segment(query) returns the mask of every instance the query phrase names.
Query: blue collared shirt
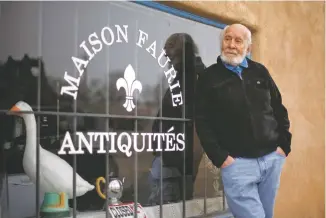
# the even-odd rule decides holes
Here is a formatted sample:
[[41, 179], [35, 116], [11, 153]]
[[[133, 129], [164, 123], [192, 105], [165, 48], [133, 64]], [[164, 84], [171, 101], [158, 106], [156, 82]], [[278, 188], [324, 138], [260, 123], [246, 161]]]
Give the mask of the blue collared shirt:
[[248, 63], [246, 58], [245, 57], [241, 64], [237, 66], [233, 66], [226, 63], [222, 61], [225, 67], [230, 70], [237, 74], [241, 79], [241, 74], [244, 68], [248, 68]]

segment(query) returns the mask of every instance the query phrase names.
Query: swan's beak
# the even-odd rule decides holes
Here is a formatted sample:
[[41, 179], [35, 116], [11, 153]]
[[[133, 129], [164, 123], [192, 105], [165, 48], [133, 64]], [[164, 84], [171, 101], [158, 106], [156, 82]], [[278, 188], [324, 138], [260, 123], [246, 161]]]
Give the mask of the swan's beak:
[[20, 112], [20, 109], [15, 105], [9, 110], [12, 112]]

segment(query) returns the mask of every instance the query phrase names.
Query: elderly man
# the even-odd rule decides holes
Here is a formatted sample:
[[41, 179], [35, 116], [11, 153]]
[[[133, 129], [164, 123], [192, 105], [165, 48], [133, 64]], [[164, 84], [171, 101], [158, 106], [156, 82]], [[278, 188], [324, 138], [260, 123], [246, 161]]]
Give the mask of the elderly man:
[[251, 50], [251, 33], [248, 28], [240, 24], [234, 24], [225, 28], [222, 35], [222, 51], [216, 63], [207, 68], [198, 78], [196, 96], [196, 129], [202, 145], [207, 155], [215, 166], [221, 168], [221, 174], [226, 197], [230, 210], [236, 218], [272, 218], [275, 198], [280, 182], [281, 170], [285, 160], [291, 150], [290, 146], [292, 135], [289, 131], [289, 122], [287, 110], [282, 103], [281, 95], [269, 72], [264, 65], [251, 60], [246, 57]]

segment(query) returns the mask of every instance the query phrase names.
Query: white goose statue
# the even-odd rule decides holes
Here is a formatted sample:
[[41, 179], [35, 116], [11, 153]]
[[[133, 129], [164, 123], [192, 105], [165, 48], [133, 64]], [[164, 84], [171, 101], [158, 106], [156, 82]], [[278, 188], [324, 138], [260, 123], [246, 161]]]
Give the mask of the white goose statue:
[[[63, 201], [67, 201], [66, 194], [69, 199], [73, 198], [73, 169], [67, 162], [56, 155], [42, 148], [40, 145], [37, 145], [37, 137], [36, 120], [34, 115], [31, 106], [25, 102], [19, 101], [9, 110], [16, 115], [22, 117], [24, 121], [26, 129], [26, 144], [23, 159], [23, 168], [28, 177], [36, 184], [36, 152], [37, 146], [39, 146], [40, 157], [39, 162], [39, 166], [40, 174], [39, 178], [40, 186], [40, 190], [46, 193], [57, 193], [60, 197], [60, 205], [55, 206], [55, 209], [61, 206], [67, 205], [67, 202], [61, 202]], [[84, 195], [85, 193], [94, 189], [95, 187], [86, 181], [76, 173], [76, 197]]]

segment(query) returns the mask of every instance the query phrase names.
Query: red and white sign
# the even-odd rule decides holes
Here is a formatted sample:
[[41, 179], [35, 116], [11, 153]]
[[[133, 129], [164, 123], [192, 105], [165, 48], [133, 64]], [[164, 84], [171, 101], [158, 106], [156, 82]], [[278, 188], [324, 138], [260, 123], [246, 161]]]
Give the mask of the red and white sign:
[[[108, 208], [110, 214], [112, 218], [133, 218], [134, 216], [134, 204], [133, 202], [131, 203], [124, 203], [117, 205], [109, 205]], [[145, 211], [139, 203], [138, 202], [136, 212], [138, 218], [148, 218]]]

